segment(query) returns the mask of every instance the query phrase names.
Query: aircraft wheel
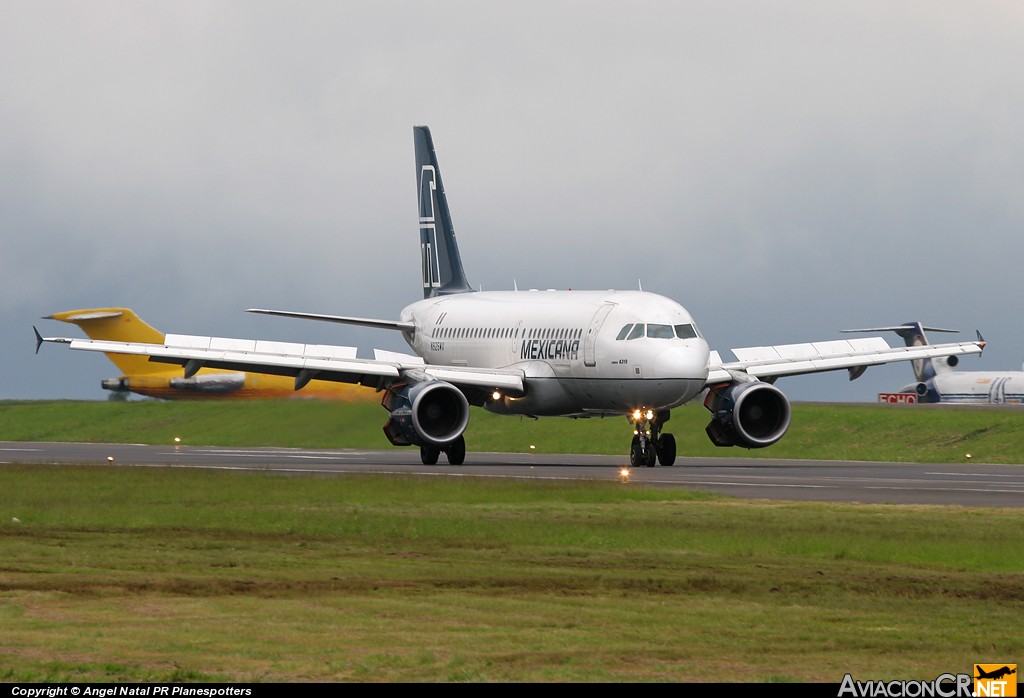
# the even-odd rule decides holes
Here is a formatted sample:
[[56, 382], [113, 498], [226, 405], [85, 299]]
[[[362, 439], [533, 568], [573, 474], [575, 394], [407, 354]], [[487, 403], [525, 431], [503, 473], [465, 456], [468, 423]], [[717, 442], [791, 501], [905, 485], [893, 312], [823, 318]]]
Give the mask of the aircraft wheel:
[[450, 465], [460, 465], [464, 463], [466, 452], [465, 438], [461, 434], [457, 439], [450, 444], [446, 450], [447, 458]]
[[630, 465], [633, 467], [638, 467], [643, 461], [643, 453], [641, 449], [638, 436], [634, 436], [630, 450]]
[[648, 441], [648, 447], [646, 453], [644, 454], [646, 462], [646, 467], [655, 467], [657, 460], [657, 454], [655, 450], [653, 442]]
[[658, 460], [662, 466], [672, 466], [676, 458], [676, 443], [673, 434], [664, 434], [659, 438]]
[[422, 464], [427, 465], [435, 465], [438, 461], [440, 453], [440, 449], [434, 447], [420, 446], [420, 455]]

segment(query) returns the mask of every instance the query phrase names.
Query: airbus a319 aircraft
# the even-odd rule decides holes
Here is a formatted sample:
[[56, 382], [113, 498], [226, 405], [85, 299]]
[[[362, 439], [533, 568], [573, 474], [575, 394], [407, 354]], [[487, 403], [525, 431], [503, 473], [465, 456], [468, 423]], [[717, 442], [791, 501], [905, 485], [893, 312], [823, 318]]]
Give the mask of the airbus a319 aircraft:
[[295, 390], [301, 390], [312, 378], [362, 384], [384, 392], [382, 404], [390, 416], [383, 430], [392, 444], [418, 446], [424, 464], [435, 464], [443, 451], [452, 465], [463, 463], [470, 404], [507, 415], [588, 417], [626, 415], [633, 426], [630, 460], [633, 465], [673, 465], [677, 451], [674, 436], [663, 431], [671, 410], [701, 396], [712, 417], [706, 432], [716, 445], [761, 448], [777, 442], [787, 432], [791, 417], [789, 401], [773, 383], [779, 377], [846, 368], [854, 380], [871, 364], [982, 352], [984, 341], [892, 348], [879, 337], [735, 349], [736, 361], [724, 361], [707, 343], [690, 313], [672, 299], [641, 291], [473, 291], [464, 272], [430, 132], [421, 125], [414, 128], [423, 297], [402, 310], [398, 321], [260, 309], [251, 312], [381, 328], [401, 333], [416, 356], [376, 350], [374, 359], [358, 359], [354, 348], [168, 334], [162, 345], [61, 338], [39, 340], [66, 343], [73, 349], [149, 356], [152, 361], [183, 365], [186, 378], [202, 368], [255, 371], [293, 377]]

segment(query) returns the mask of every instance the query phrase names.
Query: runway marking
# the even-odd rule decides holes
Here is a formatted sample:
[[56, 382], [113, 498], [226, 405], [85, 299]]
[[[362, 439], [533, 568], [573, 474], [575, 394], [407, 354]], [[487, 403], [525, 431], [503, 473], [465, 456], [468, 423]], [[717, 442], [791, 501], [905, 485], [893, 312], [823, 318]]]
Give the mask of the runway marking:
[[865, 486], [865, 489], [882, 490], [917, 491], [946, 492], [966, 492], [987, 493], [1024, 494], [1024, 489], [1013, 489], [1007, 490], [1003, 489], [979, 488], [967, 488], [959, 487], [955, 488], [939, 487], [907, 487], [885, 486]]
[[1024, 477], [1024, 472], [1020, 473], [996, 474], [998, 473], [972, 473], [950, 472], [926, 472], [927, 475], [954, 476], [977, 477], [981, 478], [985, 477], [1000, 478], [1015, 478]]
[[[341, 459], [365, 457], [379, 452], [369, 451], [307, 451], [295, 448], [283, 449], [268, 448], [260, 450], [240, 449], [187, 448], [183, 447], [179, 450], [171, 452], [177, 455], [227, 455], [251, 457], [265, 457], [269, 456], [307, 459], [324, 458]], [[169, 455], [165, 451], [162, 455]]]
[[657, 483], [669, 485], [677, 485], [681, 484], [690, 485], [706, 485], [736, 487], [756, 487], [775, 488], [818, 489], [837, 489], [837, 485], [786, 484], [764, 483], [728, 482], [697, 480], [687, 480], [682, 482], [666, 480], [642, 480], [643, 484], [652, 483]]

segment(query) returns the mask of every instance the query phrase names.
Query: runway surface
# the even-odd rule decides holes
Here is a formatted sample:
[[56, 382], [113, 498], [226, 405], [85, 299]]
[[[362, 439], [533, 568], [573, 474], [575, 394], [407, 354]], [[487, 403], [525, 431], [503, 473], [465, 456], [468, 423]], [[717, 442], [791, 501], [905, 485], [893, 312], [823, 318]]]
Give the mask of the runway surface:
[[678, 487], [713, 491], [743, 498], [845, 502], [956, 505], [978, 507], [1024, 507], [1024, 465], [999, 465], [970, 462], [958, 464], [929, 464], [727, 458], [680, 458], [673, 467], [634, 468], [625, 479], [620, 471], [628, 462], [625, 457], [565, 455], [469, 453], [463, 466], [450, 466], [442, 460], [437, 466], [422, 466], [417, 449], [387, 451], [329, 450], [68, 443], [0, 442], [0, 463], [70, 463], [146, 467], [176, 467], [302, 474], [342, 474], [362, 473], [559, 480], [584, 479], [649, 486]]

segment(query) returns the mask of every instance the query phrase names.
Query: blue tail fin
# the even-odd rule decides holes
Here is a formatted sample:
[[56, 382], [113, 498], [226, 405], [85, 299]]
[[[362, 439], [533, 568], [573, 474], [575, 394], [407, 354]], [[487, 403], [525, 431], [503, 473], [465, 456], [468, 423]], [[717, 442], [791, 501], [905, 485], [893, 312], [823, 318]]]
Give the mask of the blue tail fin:
[[461, 260], [429, 128], [425, 126], [415, 126], [414, 130], [419, 206], [419, 220], [424, 298], [440, 295], [469, 292], [473, 290], [467, 282]]
[[[925, 327], [919, 322], [909, 322], [898, 326], [877, 327], [851, 330], [842, 330], [842, 332], [868, 332], [893, 331], [904, 339], [906, 346], [923, 346], [929, 343], [925, 335], [925, 331], [956, 333], [957, 330], [946, 329], [934, 327]], [[936, 370], [931, 359], [918, 359], [912, 361], [916, 379], [920, 382], [926, 381], [936, 376]]]

